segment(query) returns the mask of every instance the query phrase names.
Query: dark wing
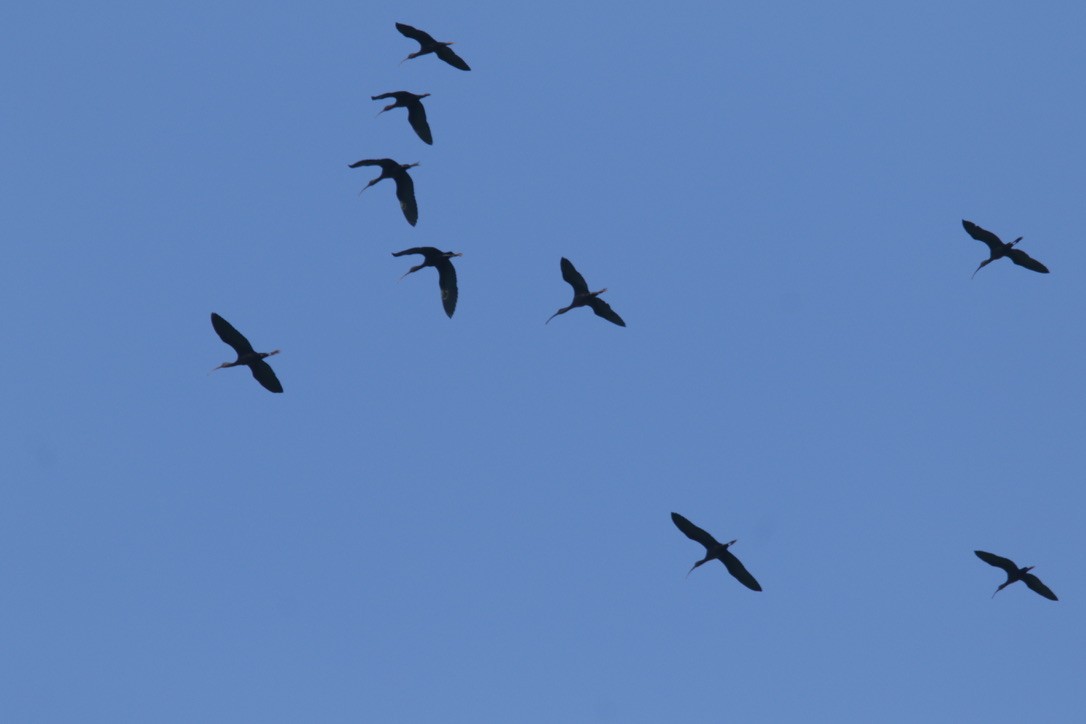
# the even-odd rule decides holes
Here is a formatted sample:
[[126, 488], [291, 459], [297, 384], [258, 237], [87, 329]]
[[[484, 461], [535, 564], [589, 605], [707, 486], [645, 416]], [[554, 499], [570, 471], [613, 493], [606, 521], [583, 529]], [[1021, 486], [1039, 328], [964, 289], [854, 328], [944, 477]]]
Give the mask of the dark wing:
[[467, 63], [461, 58], [450, 48], [446, 45], [439, 45], [434, 51], [437, 57], [454, 67], [464, 71], [469, 71], [471, 70]]
[[270, 391], [276, 393], [282, 393], [283, 389], [272, 368], [262, 359], [249, 364], [250, 369], [254, 378], [265, 388]]
[[592, 308], [596, 315], [605, 319], [619, 326], [626, 327], [625, 323], [619, 315], [613, 311], [609, 304], [597, 296], [589, 299], [588, 304]]
[[719, 545], [719, 543], [708, 533], [695, 525], [684, 517], [677, 513], [672, 512], [671, 517], [675, 525], [689, 538], [703, 545], [708, 549]]
[[408, 112], [408, 119], [411, 126], [420, 138], [426, 143], [432, 145], [432, 137], [430, 128], [427, 121], [425, 110], [420, 100], [416, 100], [407, 106]]
[[748, 588], [755, 591], [762, 591], [761, 586], [752, 575], [748, 572], [740, 561], [729, 551], [725, 550], [721, 555], [721, 561], [723, 562], [730, 574]]
[[357, 168], [367, 166], [380, 166], [383, 172], [394, 173], [394, 169], [400, 168], [400, 165], [391, 159], [368, 159], [360, 160], [352, 164], [349, 164], [349, 168]]
[[563, 279], [573, 287], [575, 294], [588, 294], [588, 286], [582, 275], [577, 271], [569, 260], [563, 257], [561, 260], [561, 268]]
[[1010, 560], [984, 551], [976, 550], [975, 555], [983, 561], [993, 566], [1003, 569], [1010, 576], [1016, 576], [1019, 570], [1017, 566]]
[[397, 30], [403, 35], [418, 42], [424, 47], [435, 43], [434, 38], [427, 33], [405, 24], [397, 22], [395, 25]]
[[1015, 264], [1040, 273], [1049, 273], [1048, 268], [1036, 260], [1030, 257], [1027, 253], [1016, 248], [1012, 248], [1005, 253]]
[[962, 224], [964, 228], [971, 237], [984, 243], [989, 247], [990, 251], [994, 253], [1002, 249], [1004, 245], [1002, 241], [995, 234], [980, 227], [970, 221], [962, 220]]
[[1050, 600], [1056, 601], [1058, 600], [1055, 594], [1033, 574], [1027, 572], [1022, 579], [1030, 589]]
[[395, 257], [399, 257], [404, 255], [415, 254], [424, 255], [428, 260], [433, 255], [441, 255], [441, 251], [434, 247], [413, 247], [402, 251], [391, 253]]
[[435, 264], [439, 274], [439, 284], [441, 291], [442, 301], [445, 312], [450, 319], [452, 317], [456, 307], [458, 296], [458, 291], [456, 273], [452, 263], [449, 259], [443, 259]]
[[222, 340], [234, 349], [239, 358], [246, 354], [253, 354], [254, 350], [249, 341], [228, 322], [216, 313], [211, 313], [211, 320], [215, 330]]
[[396, 189], [396, 195], [399, 201], [405, 217], [412, 226], [416, 225], [418, 218], [418, 210], [415, 198], [413, 181], [406, 171], [401, 169], [401, 172], [395, 175]]

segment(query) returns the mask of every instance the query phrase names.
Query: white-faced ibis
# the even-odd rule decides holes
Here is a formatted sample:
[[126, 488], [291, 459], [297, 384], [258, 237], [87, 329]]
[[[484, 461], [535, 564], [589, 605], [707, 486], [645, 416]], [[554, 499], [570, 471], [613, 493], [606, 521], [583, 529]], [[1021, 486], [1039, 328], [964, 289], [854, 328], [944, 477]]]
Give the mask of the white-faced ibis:
[[696, 562], [690, 570], [691, 572], [701, 565], [712, 560], [720, 560], [725, 566], [731, 575], [748, 588], [755, 591], [762, 591], [761, 587], [754, 577], [748, 572], [740, 561], [727, 549], [738, 541], [733, 540], [723, 545], [717, 541], [707, 532], [701, 529], [684, 517], [672, 511], [671, 517], [675, 525], [689, 538], [703, 545], [706, 549], [706, 555], [704, 559]]
[[970, 221], [962, 220], [963, 227], [971, 237], [984, 243], [988, 246], [990, 253], [990, 258], [982, 262], [974, 272], [973, 276], [982, 268], [993, 261], [1007, 256], [1015, 264], [1040, 273], [1049, 273], [1048, 268], [1038, 261], [1032, 258], [1023, 251], [1012, 247], [1025, 237], [1020, 237], [1009, 243], [1004, 243], [997, 235], [978, 226]]
[[454, 67], [464, 71], [471, 71], [467, 63], [448, 47], [455, 43], [450, 42], [437, 41], [427, 33], [402, 23], [396, 22], [396, 29], [405, 36], [416, 41], [420, 44], [420, 50], [410, 54], [401, 62], [431, 53], [435, 54], [442, 60]]
[[563, 279], [573, 287], [574, 295], [572, 303], [568, 306], [560, 309], [548, 319], [547, 323], [556, 316], [563, 314], [575, 308], [583, 306], [590, 306], [596, 315], [605, 319], [617, 325], [625, 327], [625, 321], [605, 302], [598, 296], [608, 290], [606, 288], [595, 292], [590, 292], [586, 282], [581, 274], [577, 271], [569, 260], [563, 257], [561, 261], [561, 268]]
[[420, 100], [431, 95], [427, 93], [419, 95], [405, 91], [395, 91], [371, 97], [371, 100], [379, 100], [393, 98], [395, 102], [384, 107], [377, 115], [398, 107], [407, 108], [409, 123], [421, 140], [432, 145], [433, 141], [430, 128], [427, 121], [425, 110]]
[[424, 256], [423, 263], [413, 267], [400, 278], [429, 266], [436, 268], [439, 274], [439, 282], [444, 310], [448, 317], [452, 318], [457, 303], [458, 295], [456, 272], [450, 260], [454, 257], [463, 256], [459, 253], [442, 251], [433, 247], [414, 247], [402, 251], [391, 253], [395, 257], [411, 254], [419, 254]]
[[267, 353], [255, 352], [250, 342], [229, 323], [216, 313], [211, 313], [211, 319], [214, 329], [223, 341], [234, 349], [237, 355], [237, 360], [233, 362], [226, 362], [218, 366], [215, 370], [223, 368], [245, 365], [249, 367], [254, 378], [266, 389], [275, 393], [283, 393], [283, 388], [272, 369], [263, 359], [279, 353], [278, 349]]
[[391, 159], [379, 159], [361, 160], [349, 165], [351, 169], [367, 166], [378, 166], [382, 169], [380, 176], [372, 180], [362, 190], [363, 192], [370, 187], [384, 179], [390, 178], [395, 181], [397, 197], [404, 215], [407, 220], [412, 226], [416, 225], [418, 218], [418, 210], [415, 198], [413, 181], [406, 170], [420, 164], [417, 163], [411, 164], [401, 164]]
[[1000, 585], [993, 594], [993, 599], [995, 594], [1016, 581], [1023, 581], [1031, 590], [1048, 599], [1054, 601], [1058, 600], [1054, 593], [1034, 575], [1029, 572], [1034, 566], [1020, 568], [1011, 560], [984, 551], [976, 550], [975, 555], [983, 561], [1006, 572], [1007, 576], [1007, 581]]

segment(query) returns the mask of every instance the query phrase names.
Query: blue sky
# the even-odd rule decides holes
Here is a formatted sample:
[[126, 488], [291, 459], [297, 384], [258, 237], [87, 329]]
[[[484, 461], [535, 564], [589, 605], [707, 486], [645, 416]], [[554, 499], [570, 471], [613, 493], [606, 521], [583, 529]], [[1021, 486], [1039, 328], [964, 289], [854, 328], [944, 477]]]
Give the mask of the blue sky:
[[[1078, 721], [1084, 708], [1083, 447], [1085, 253], [1078, 233], [1086, 166], [1082, 4], [657, 4], [368, 2], [286, 7], [190, 3], [29, 4], [5, 9], [0, 27], [3, 255], [4, 423], [0, 508], [0, 717], [6, 721], [605, 721]], [[267, 351], [286, 393], [269, 395], [243, 370], [206, 371], [233, 357], [208, 322], [214, 310]], [[753, 594], [714, 564], [683, 577], [703, 551], [671, 525], [674, 510], [727, 541], [766, 590]], [[459, 251], [460, 304], [452, 321], [443, 314], [432, 269], [396, 281], [415, 262], [389, 253], [421, 244]], [[413, 163], [420, 222], [406, 225], [387, 181], [357, 196], [376, 172], [346, 164], [380, 156]], [[558, 269], [566, 255], [629, 324], [622, 330], [581, 309], [542, 324], [572, 296]], [[1000, 260], [969, 279], [987, 251], [960, 228], [963, 217], [1012, 240], [1053, 270], [1042, 276]], [[978, 547], [1030, 566], [1062, 599], [1051, 604], [1018, 584], [990, 599], [1003, 574], [972, 556]], [[424, 93], [435, 145], [420, 143], [400, 110], [381, 115], [369, 96], [396, 89]], [[430, 56], [397, 64], [418, 46], [394, 31], [399, 20], [451, 41], [474, 70], [460, 73]]]

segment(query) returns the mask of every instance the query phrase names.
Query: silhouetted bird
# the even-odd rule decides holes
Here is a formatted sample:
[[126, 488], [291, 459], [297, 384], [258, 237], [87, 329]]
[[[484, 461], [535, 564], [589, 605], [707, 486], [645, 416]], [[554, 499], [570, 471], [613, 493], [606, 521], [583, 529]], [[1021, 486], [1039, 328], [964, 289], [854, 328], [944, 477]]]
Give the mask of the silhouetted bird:
[[761, 587], [754, 577], [749, 573], [738, 559], [727, 549], [738, 541], [734, 540], [722, 545], [710, 535], [679, 514], [672, 512], [671, 517], [675, 525], [689, 538], [703, 545], [707, 549], [705, 558], [695, 563], [688, 574], [701, 565], [714, 559], [719, 560], [723, 563], [731, 575], [751, 590], [762, 591]]
[[420, 50], [407, 56], [401, 63], [407, 60], [431, 53], [435, 54], [442, 60], [456, 68], [466, 71], [471, 70], [467, 63], [448, 47], [455, 43], [450, 42], [437, 41], [427, 33], [402, 23], [396, 23], [396, 28], [402, 35], [417, 41], [420, 45]]
[[993, 566], [1000, 568], [1006, 572], [1008, 580], [997, 588], [992, 597], [1004, 588], [1015, 582], [1022, 581], [1033, 591], [1046, 598], [1054, 601], [1058, 600], [1055, 594], [1035, 576], [1029, 572], [1034, 566], [1020, 568], [1010, 560], [984, 551], [976, 550], [975, 555], [983, 561]]
[[1008, 256], [1015, 264], [1040, 273], [1049, 273], [1048, 268], [1038, 261], [1032, 258], [1023, 251], [1012, 247], [1025, 237], [1020, 237], [1009, 243], [1004, 243], [993, 233], [984, 229], [969, 221], [962, 220], [963, 227], [971, 237], [986, 244], [990, 251], [990, 258], [982, 262], [974, 272], [973, 276], [982, 268], [993, 261]]
[[436, 268], [439, 274], [439, 282], [444, 310], [448, 317], [452, 318], [457, 303], [458, 293], [456, 273], [450, 258], [462, 256], [462, 253], [445, 252], [433, 247], [414, 247], [402, 251], [391, 253], [395, 257], [411, 254], [420, 254], [424, 256], [423, 263], [413, 267], [401, 277], [401, 279], [428, 266]]
[[590, 306], [595, 314], [617, 325], [625, 327], [625, 323], [619, 315], [604, 301], [597, 296], [607, 291], [607, 288], [594, 292], [589, 292], [587, 284], [581, 274], [577, 271], [569, 260], [563, 257], [561, 261], [561, 268], [563, 279], [573, 287], [574, 295], [572, 303], [568, 306], [560, 309], [548, 319], [547, 323], [556, 316], [563, 314], [575, 308], [583, 306]]
[[395, 102], [387, 106], [381, 111], [377, 115], [398, 107], [403, 107], [407, 109], [409, 123], [421, 139], [428, 144], [433, 144], [431, 131], [427, 121], [425, 110], [420, 100], [431, 95], [427, 93], [419, 95], [405, 91], [397, 91], [370, 97], [372, 101], [393, 98]]
[[279, 353], [278, 349], [268, 353], [255, 352], [249, 341], [230, 324], [216, 313], [211, 313], [211, 319], [214, 329], [223, 341], [234, 349], [237, 355], [237, 360], [233, 362], [226, 362], [216, 367], [213, 371], [223, 368], [245, 365], [249, 367], [254, 378], [266, 389], [275, 393], [282, 393], [283, 389], [273, 370], [263, 359]]
[[372, 180], [361, 190], [360, 194], [373, 185], [384, 179], [390, 178], [394, 180], [396, 185], [396, 194], [405, 217], [412, 226], [416, 225], [418, 218], [418, 210], [415, 198], [413, 181], [406, 170], [420, 164], [417, 163], [411, 164], [402, 164], [386, 158], [382, 159], [361, 160], [349, 165], [351, 169], [367, 166], [379, 166], [382, 171], [380, 176]]

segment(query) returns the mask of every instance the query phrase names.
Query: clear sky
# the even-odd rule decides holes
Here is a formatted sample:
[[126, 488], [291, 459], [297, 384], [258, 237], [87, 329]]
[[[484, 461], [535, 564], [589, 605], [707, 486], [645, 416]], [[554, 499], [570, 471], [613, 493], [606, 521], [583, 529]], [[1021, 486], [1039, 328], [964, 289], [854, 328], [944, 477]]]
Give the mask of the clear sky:
[[[0, 11], [0, 187], [3, 374], [0, 378], [0, 720], [11, 722], [1079, 722], [1086, 708], [1086, 582], [1083, 571], [1086, 250], [1081, 233], [1086, 161], [1082, 2], [730, 3], [440, 2], [216, 3], [23, 3]], [[219, 312], [271, 358], [286, 393], [268, 394], [242, 369], [207, 371], [234, 356], [212, 331], [209, 314]], [[416, 261], [389, 253], [421, 244], [459, 251], [460, 304], [452, 321], [443, 314], [433, 269], [396, 281]], [[727, 542], [766, 590], [747, 591], [714, 562], [683, 578], [704, 551], [671, 524], [675, 510]], [[421, 219], [409, 227], [387, 181], [357, 195], [377, 171], [346, 164], [380, 156], [412, 163]], [[543, 323], [572, 297], [558, 270], [565, 255], [629, 323], [623, 330], [581, 309]], [[1001, 260], [969, 277], [988, 251], [961, 229], [964, 217], [1011, 240], [1053, 270], [1043, 276]], [[435, 144], [422, 144], [399, 109], [379, 116], [369, 96], [398, 89], [424, 93]], [[974, 557], [977, 547], [1031, 566], [1062, 600], [1049, 603], [1018, 583], [990, 599], [1004, 575]], [[417, 45], [394, 30], [400, 20], [451, 41], [473, 70], [461, 73], [430, 56], [398, 64]]]

